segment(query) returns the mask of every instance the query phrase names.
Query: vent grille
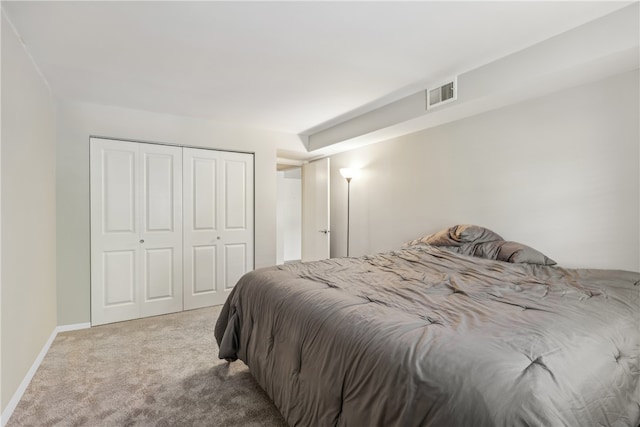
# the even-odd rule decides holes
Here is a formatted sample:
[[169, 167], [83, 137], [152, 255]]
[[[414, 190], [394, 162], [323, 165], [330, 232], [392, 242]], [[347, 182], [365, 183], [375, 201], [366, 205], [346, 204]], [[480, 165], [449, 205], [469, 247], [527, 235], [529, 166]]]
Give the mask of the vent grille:
[[457, 78], [453, 78], [445, 83], [436, 87], [432, 88], [426, 90], [427, 104], [427, 110], [443, 104], [457, 100]]

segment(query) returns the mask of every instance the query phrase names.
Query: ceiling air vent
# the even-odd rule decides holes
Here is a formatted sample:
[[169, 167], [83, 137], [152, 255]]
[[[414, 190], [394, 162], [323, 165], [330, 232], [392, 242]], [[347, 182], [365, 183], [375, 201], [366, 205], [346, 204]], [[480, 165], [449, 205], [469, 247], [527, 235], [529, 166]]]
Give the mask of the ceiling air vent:
[[453, 78], [443, 84], [436, 87], [432, 88], [426, 90], [427, 102], [427, 110], [455, 100], [457, 99], [457, 78]]

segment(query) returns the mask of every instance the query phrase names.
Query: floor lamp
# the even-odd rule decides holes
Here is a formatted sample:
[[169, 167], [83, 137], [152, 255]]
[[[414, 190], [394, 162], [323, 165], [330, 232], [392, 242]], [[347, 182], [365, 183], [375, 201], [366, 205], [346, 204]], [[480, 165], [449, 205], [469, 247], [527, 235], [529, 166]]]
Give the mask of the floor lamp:
[[348, 186], [347, 211], [347, 228], [346, 251], [348, 257], [349, 255], [350, 230], [350, 183], [352, 179], [356, 177], [357, 173], [357, 169], [347, 168], [340, 168], [340, 174], [346, 179]]

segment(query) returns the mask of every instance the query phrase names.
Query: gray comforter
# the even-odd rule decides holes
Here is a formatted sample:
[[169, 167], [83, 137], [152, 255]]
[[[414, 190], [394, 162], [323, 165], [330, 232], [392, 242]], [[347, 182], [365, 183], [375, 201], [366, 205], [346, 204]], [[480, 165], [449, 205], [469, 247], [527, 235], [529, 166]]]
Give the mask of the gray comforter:
[[243, 360], [291, 426], [634, 426], [640, 423], [640, 273], [605, 270], [576, 270], [525, 264], [514, 264], [460, 255], [424, 244], [384, 254], [279, 266], [250, 272], [239, 281], [223, 308], [215, 330], [221, 358]]

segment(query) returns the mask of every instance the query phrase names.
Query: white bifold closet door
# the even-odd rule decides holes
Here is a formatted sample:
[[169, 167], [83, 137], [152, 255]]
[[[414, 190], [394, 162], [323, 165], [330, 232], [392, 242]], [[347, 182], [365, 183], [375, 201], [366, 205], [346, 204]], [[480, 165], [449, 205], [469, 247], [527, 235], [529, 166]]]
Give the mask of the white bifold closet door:
[[253, 154], [248, 154], [91, 138], [91, 318], [94, 325], [180, 311], [223, 303], [238, 279], [254, 267]]
[[253, 233], [253, 181], [253, 155], [240, 153], [183, 148], [184, 191], [184, 309], [190, 309], [219, 304], [223, 304], [232, 288], [243, 274], [253, 269], [254, 260]]
[[182, 278], [182, 171], [181, 148], [92, 138], [91, 143], [91, 292], [92, 325], [100, 324], [179, 311], [183, 309]]

